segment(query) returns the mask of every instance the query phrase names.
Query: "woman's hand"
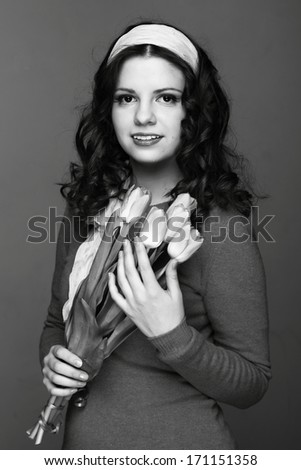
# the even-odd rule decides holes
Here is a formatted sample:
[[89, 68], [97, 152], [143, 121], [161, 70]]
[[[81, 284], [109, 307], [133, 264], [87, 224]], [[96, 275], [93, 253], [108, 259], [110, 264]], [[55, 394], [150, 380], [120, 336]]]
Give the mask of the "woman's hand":
[[80, 358], [61, 345], [56, 345], [51, 347], [49, 352], [44, 359], [44, 366], [42, 371], [44, 376], [43, 382], [47, 389], [52, 395], [64, 397], [69, 397], [76, 392], [78, 388], [82, 388], [85, 386], [88, 379], [88, 374], [80, 369], [82, 362]]
[[142, 242], [136, 238], [135, 241], [135, 248], [137, 256], [139, 271], [136, 268], [130, 242], [127, 239], [124, 243], [124, 250], [119, 252], [119, 256], [117, 268], [117, 278], [122, 294], [118, 291], [114, 274], [110, 272], [109, 281], [109, 288], [112, 298], [116, 303], [131, 319], [144, 334], [149, 337], [159, 336], [170, 331], [179, 325], [184, 317], [184, 309], [182, 295], [178, 280], [175, 261], [170, 261], [166, 270], [166, 276], [167, 290], [163, 289], [158, 282], [152, 268], [145, 248]]

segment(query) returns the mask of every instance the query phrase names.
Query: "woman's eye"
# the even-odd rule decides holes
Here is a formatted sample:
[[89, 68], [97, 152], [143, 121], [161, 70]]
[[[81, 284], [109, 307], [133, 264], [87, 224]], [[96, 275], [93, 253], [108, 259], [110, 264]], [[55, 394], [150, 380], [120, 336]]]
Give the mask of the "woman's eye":
[[159, 97], [159, 101], [163, 102], [167, 104], [171, 104], [179, 101], [179, 100], [176, 96], [172, 95], [161, 95], [163, 96]]
[[116, 97], [115, 100], [116, 101], [120, 104], [128, 104], [133, 102], [134, 101], [134, 97], [130, 95], [120, 95]]

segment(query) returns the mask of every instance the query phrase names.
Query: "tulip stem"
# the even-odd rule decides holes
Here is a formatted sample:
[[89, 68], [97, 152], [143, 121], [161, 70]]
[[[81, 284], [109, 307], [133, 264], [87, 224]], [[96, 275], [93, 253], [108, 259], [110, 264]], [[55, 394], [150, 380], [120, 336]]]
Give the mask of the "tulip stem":
[[49, 430], [53, 433], [57, 433], [59, 430], [61, 422], [57, 420], [69, 399], [64, 397], [60, 397], [52, 395], [49, 399], [46, 405], [40, 414], [38, 421], [34, 427], [26, 431], [29, 438], [35, 440], [35, 445], [39, 445], [41, 443], [45, 430]]

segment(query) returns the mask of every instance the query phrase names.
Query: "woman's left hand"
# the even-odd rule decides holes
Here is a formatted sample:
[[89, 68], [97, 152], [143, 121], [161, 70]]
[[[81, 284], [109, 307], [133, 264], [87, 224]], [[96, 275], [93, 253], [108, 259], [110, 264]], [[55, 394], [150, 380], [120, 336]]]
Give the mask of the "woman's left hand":
[[166, 271], [166, 278], [167, 290], [163, 289], [158, 282], [152, 268], [145, 248], [142, 242], [136, 238], [135, 243], [135, 247], [140, 275], [136, 267], [130, 241], [125, 240], [123, 252], [119, 251], [119, 256], [117, 268], [117, 280], [122, 293], [119, 293], [116, 283], [115, 275], [110, 272], [109, 281], [109, 288], [112, 298], [116, 303], [146, 336], [152, 337], [161, 335], [170, 331], [179, 325], [184, 317], [184, 308], [182, 296], [178, 280], [176, 267], [177, 262], [173, 260], [169, 261]]

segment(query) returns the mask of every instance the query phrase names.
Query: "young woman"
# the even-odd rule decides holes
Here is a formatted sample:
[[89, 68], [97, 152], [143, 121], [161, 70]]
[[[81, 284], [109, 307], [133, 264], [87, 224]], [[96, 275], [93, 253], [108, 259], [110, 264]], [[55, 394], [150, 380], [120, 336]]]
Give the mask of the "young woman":
[[[83, 222], [106, 206], [112, 194], [122, 199], [128, 181], [151, 190], [153, 204], [165, 207], [180, 193], [187, 192], [198, 202], [196, 222], [204, 237], [203, 245], [190, 259], [177, 267], [170, 262], [166, 275], [167, 289], [161, 288], [155, 278], [143, 245], [139, 240], [135, 247], [141, 275], [134, 266], [132, 248], [126, 243], [119, 259], [117, 277], [111, 276], [109, 287], [114, 300], [139, 328], [106, 359], [98, 376], [91, 382], [88, 403], [83, 409], [76, 408], [70, 399], [66, 420], [63, 449], [235, 449], [237, 444], [224, 418], [219, 402], [246, 408], [258, 402], [266, 392], [271, 375], [268, 346], [268, 325], [264, 271], [257, 245], [252, 240], [252, 230], [247, 222], [254, 196], [245, 187], [237, 172], [239, 158], [225, 143], [228, 127], [229, 105], [218, 81], [217, 72], [204, 50], [176, 28], [167, 25], [145, 23], [131, 27], [112, 45], [95, 76], [93, 100], [83, 113], [76, 136], [77, 149], [82, 163], [71, 166], [71, 182], [64, 185], [62, 191], [67, 200], [68, 214], [80, 216]], [[81, 370], [81, 360], [65, 348], [62, 308], [68, 296], [68, 281], [77, 249], [82, 240], [75, 236], [71, 244], [64, 242], [62, 232], [58, 241], [56, 266], [53, 280], [52, 299], [42, 335], [40, 347], [45, 385], [51, 394], [69, 397], [86, 385], [87, 374]], [[73, 232], [80, 231], [74, 224]], [[116, 288], [117, 279], [121, 292]]]

